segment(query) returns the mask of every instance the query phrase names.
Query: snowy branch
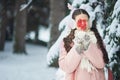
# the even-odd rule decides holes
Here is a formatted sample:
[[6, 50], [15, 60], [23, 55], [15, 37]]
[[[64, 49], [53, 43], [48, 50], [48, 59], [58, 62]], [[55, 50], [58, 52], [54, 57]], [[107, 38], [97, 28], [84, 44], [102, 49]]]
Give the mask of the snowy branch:
[[23, 4], [19, 7], [21, 7], [20, 10], [21, 11], [28, 7], [32, 1], [33, 0], [29, 0], [27, 4]]

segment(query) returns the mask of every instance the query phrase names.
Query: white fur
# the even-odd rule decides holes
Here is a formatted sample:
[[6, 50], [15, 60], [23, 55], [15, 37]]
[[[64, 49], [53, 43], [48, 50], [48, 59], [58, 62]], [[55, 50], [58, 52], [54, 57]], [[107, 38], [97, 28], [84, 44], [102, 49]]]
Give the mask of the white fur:
[[[75, 44], [76, 45], [81, 45], [82, 43], [82, 46], [87, 47], [89, 46], [89, 43], [92, 43], [90, 42], [95, 43], [97, 42], [97, 40], [93, 32], [91, 31], [86, 31], [88, 32], [76, 30], [75, 33], [75, 39], [74, 37], [73, 41]], [[86, 34], [88, 37], [89, 35], [90, 39], [86, 41], [84, 38]]]
[[80, 65], [81, 69], [85, 69], [89, 72], [91, 72], [93, 70], [97, 71], [97, 70], [90, 62], [87, 58], [82, 58], [81, 60], [81, 64]]
[[[75, 44], [75, 45], [79, 46], [77, 45], [81, 46], [79, 43], [82, 41], [82, 46], [83, 46], [87, 47], [88, 49], [89, 43], [93, 42], [91, 43], [96, 43], [97, 41], [97, 40], [93, 32], [91, 31], [86, 31], [88, 32], [76, 30], [75, 33], [75, 39], [73, 40]], [[82, 69], [86, 69], [89, 73], [90, 72], [93, 70], [97, 71], [97, 70], [90, 62], [87, 58], [83, 57], [81, 60], [80, 68], [81, 67]], [[86, 41], [85, 39], [84, 41], [84, 37], [85, 35], [89, 36], [90, 39]]]

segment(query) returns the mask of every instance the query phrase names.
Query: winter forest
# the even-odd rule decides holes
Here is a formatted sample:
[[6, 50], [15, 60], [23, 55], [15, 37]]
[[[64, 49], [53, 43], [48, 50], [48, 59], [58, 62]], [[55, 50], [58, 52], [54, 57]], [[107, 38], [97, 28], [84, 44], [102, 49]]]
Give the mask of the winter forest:
[[[104, 42], [106, 49], [108, 53], [108, 56], [110, 60], [106, 67], [109, 67], [112, 71], [114, 78], [114, 80], [120, 80], [120, 0], [0, 0], [0, 80], [63, 80], [65, 74], [64, 73], [61, 69], [59, 69], [58, 63], [59, 53], [59, 49], [60, 43], [65, 36], [69, 33], [70, 29], [74, 29], [74, 21], [73, 21], [71, 16], [72, 12], [72, 10], [68, 9], [67, 4], [71, 4], [74, 8], [79, 8], [84, 9], [89, 13], [90, 17], [90, 23], [92, 24], [92, 20], [96, 20], [96, 23], [97, 29]], [[105, 72], [106, 80], [107, 80], [108, 74], [106, 69]]]

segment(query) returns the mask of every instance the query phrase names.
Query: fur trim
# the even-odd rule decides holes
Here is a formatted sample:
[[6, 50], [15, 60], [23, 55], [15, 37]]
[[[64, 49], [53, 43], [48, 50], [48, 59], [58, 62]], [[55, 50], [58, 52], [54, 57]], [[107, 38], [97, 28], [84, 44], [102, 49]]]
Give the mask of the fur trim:
[[93, 70], [97, 71], [97, 69], [90, 63], [88, 59], [84, 57], [84, 58], [81, 59], [81, 64], [80, 65], [81, 69], [85, 69], [89, 72], [91, 72]]

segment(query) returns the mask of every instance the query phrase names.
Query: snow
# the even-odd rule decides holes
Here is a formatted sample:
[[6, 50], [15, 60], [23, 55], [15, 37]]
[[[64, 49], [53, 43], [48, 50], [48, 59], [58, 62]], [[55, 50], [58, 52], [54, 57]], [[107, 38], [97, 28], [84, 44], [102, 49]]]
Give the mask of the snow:
[[12, 51], [12, 42], [6, 42], [5, 49], [5, 51], [4, 52], [0, 52], [0, 80], [54, 80], [55, 78], [56, 73], [57, 69], [55, 68], [48, 67], [46, 60], [47, 50], [47, 48], [45, 47], [31, 44], [27, 44], [26, 48], [28, 53], [28, 55], [21, 55], [13, 54]]
[[20, 7], [20, 11], [21, 11], [28, 7], [32, 1], [33, 0], [28, 0], [28, 3], [26, 4], [22, 4]]
[[120, 0], [118, 0], [115, 5], [114, 8], [113, 15], [112, 13], [112, 18], [114, 18], [114, 17], [119, 15], [120, 11], [120, 6], [119, 8], [120, 4]]
[[[47, 28], [41, 25], [40, 26], [38, 30], [38, 40], [40, 40], [46, 42], [46, 43], [49, 42], [50, 38], [50, 28]], [[26, 36], [26, 39], [29, 38], [32, 40], [36, 39], [35, 38], [35, 31], [33, 31], [29, 32]]]
[[95, 13], [100, 12], [102, 13], [101, 5], [100, 5], [96, 6], [96, 7], [94, 11]]
[[93, 10], [93, 9], [90, 5], [90, 3], [86, 3], [88, 4], [80, 4], [82, 5], [78, 8], [86, 10], [88, 12], [94, 11]]
[[[73, 16], [71, 14], [67, 16], [59, 23], [59, 30], [61, 30], [65, 28], [66, 27], [68, 27], [72, 29], [73, 28], [74, 28], [73, 24], [74, 26], [74, 21], [71, 16]], [[72, 12], [71, 11], [71, 13], [72, 13]]]
[[[118, 0], [115, 5], [113, 13], [111, 17], [113, 18], [112, 22], [111, 23], [106, 30], [109, 31], [108, 34], [108, 36], [107, 34], [104, 40], [104, 42], [105, 40], [107, 44], [106, 45], [107, 50], [109, 54], [109, 58], [113, 57], [113, 53], [114, 55], [115, 53], [119, 48], [120, 46], [117, 46], [115, 42], [113, 41], [117, 38], [114, 37], [120, 37], [120, 29], [119, 24], [120, 26], [119, 21], [119, 19], [117, 17], [120, 11], [120, 7], [118, 7], [118, 3], [120, 0]], [[109, 45], [108, 42], [110, 42], [110, 43]], [[112, 62], [111, 64], [113, 64]], [[110, 40], [111, 40], [112, 41], [110, 41]]]
[[60, 35], [54, 44], [52, 45], [47, 54], [47, 61], [48, 65], [52, 63], [53, 58], [57, 57], [59, 54], [59, 50], [60, 44], [62, 41], [63, 37], [64, 37], [70, 32], [69, 28], [70, 29], [69, 27], [65, 27], [65, 29]]
[[26, 38], [29, 38], [33, 40], [35, 39], [35, 33], [36, 32], [33, 31], [29, 32], [26, 36]]
[[112, 22], [110, 26], [109, 25], [110, 29], [110, 34], [116, 32], [116, 27], [118, 22], [116, 18], [112, 21]]
[[42, 26], [39, 28], [39, 34], [38, 39], [44, 41], [45, 42], [49, 42], [50, 38], [50, 28], [46, 28]]
[[72, 4], [73, 7], [74, 5], [74, 7], [78, 5], [79, 3], [79, 5], [83, 3], [81, 2], [87, 1], [85, 0], [74, 0]]
[[120, 7], [120, 0], [117, 0], [117, 1], [114, 7], [114, 10]]
[[120, 24], [118, 24], [118, 28], [117, 31], [116, 36], [120, 36]]
[[94, 3], [92, 2], [97, 2], [97, 0], [89, 0], [89, 2]]
[[65, 80], [65, 72], [63, 71], [59, 68], [57, 72], [56, 73], [56, 80]]

